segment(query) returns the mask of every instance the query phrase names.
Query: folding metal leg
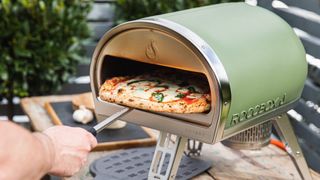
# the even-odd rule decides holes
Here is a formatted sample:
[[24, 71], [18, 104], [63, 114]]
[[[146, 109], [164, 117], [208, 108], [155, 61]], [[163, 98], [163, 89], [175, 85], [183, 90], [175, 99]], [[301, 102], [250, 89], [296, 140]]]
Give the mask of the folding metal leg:
[[[166, 180], [171, 179], [169, 180], [175, 179], [176, 175], [181, 159], [187, 140], [187, 138], [182, 137], [168, 133], [162, 132], [160, 132], [160, 134], [154, 154], [153, 158], [149, 172], [148, 179]], [[166, 159], [169, 158], [169, 160], [168, 164], [165, 163], [165, 159]]]
[[297, 139], [295, 135], [289, 119], [287, 115], [288, 114], [284, 114], [275, 119], [274, 124], [275, 128], [277, 131], [282, 141], [287, 143], [286, 144], [287, 152], [289, 153], [291, 158], [292, 158], [299, 173], [302, 178], [303, 179], [308, 180], [312, 180], [312, 178], [307, 164], [303, 154], [299, 145]]

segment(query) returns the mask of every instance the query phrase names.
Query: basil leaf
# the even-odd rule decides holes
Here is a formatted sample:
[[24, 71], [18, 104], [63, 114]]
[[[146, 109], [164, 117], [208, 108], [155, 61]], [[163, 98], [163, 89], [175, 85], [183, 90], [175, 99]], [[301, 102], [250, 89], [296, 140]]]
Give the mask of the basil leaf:
[[194, 87], [191, 86], [186, 89], [188, 89], [190, 93], [196, 93], [196, 91]]
[[162, 102], [164, 98], [164, 95], [163, 94], [158, 92], [154, 92], [153, 94], [152, 92], [152, 96], [159, 102]]
[[180, 93], [174, 97], [178, 98], [183, 98], [187, 95], [185, 94]]

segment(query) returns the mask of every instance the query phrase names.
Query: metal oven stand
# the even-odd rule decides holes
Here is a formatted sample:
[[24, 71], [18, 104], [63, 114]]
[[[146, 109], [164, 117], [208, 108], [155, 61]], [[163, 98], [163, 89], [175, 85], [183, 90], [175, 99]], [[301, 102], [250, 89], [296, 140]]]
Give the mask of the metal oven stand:
[[[149, 172], [148, 179], [166, 180], [170, 180], [175, 179], [176, 175], [180, 162], [182, 156], [186, 145], [187, 139], [183, 137], [168, 133], [160, 132], [160, 134], [154, 154], [153, 158]], [[283, 114], [273, 120], [273, 124], [281, 139], [285, 143], [287, 151], [292, 159], [302, 179], [308, 180], [312, 180], [310, 172], [294, 132], [289, 120], [287, 114]], [[169, 162], [167, 165], [164, 161], [169, 157]]]
[[308, 180], [312, 180], [312, 178], [307, 164], [303, 154], [297, 140], [296, 135], [295, 135], [289, 119], [286, 113], [274, 119], [273, 124], [278, 134], [283, 142], [285, 142], [286, 148], [298, 171], [302, 179]]
[[[175, 179], [178, 168], [184, 151], [187, 140], [187, 138], [186, 138], [172, 134], [163, 132], [160, 132], [160, 133], [155, 151], [149, 172], [148, 179], [167, 180], [171, 180]], [[168, 164], [165, 163], [165, 159], [169, 159]]]

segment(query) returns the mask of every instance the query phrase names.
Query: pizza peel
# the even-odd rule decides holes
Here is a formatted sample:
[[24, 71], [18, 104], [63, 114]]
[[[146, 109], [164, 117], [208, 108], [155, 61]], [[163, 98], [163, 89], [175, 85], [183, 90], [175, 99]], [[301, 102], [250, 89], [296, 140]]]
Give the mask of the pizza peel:
[[123, 109], [122, 110], [115, 113], [104, 120], [100, 122], [96, 125], [89, 129], [90, 130], [87, 130], [95, 136], [106, 127], [110, 125], [119, 118], [132, 110], [132, 108], [127, 107]]

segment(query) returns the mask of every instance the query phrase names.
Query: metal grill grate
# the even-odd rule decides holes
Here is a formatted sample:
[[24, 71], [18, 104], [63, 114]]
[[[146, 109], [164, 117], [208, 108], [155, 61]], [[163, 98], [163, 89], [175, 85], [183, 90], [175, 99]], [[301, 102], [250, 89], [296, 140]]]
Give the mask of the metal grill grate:
[[[104, 179], [113, 180], [127, 179], [134, 180], [147, 180], [147, 178], [153, 155], [154, 151], [154, 148], [134, 148], [136, 149], [125, 150], [118, 153], [112, 154], [99, 159], [93, 162], [90, 167], [90, 172], [95, 176], [95, 180], [106, 180]], [[201, 173], [210, 168], [211, 164], [210, 162], [198, 159], [191, 158], [184, 156], [180, 164], [176, 179], [179, 180], [185, 179], [189, 179]], [[169, 156], [166, 156], [164, 166], [160, 169], [165, 169], [169, 161]], [[166, 172], [161, 172], [162, 175]]]

